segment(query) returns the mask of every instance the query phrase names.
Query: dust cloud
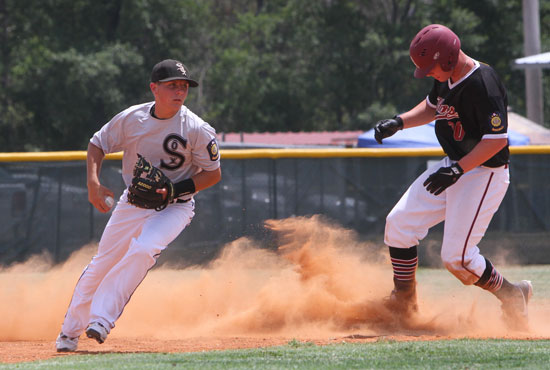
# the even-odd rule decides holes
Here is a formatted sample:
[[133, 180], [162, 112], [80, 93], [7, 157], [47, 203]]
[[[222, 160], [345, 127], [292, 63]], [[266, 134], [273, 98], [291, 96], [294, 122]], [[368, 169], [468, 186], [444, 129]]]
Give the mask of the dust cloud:
[[[353, 335], [370, 336], [402, 335], [411, 336], [433, 335], [444, 337], [550, 337], [550, 324], [546, 319], [550, 314], [549, 302], [541, 300], [530, 306], [530, 331], [526, 333], [510, 333], [500, 318], [499, 302], [491, 295], [475, 287], [463, 287], [448, 273], [442, 281], [431, 281], [418, 276], [419, 312], [415, 317], [405, 320], [386, 308], [384, 299], [392, 289], [392, 272], [385, 248], [360, 241], [354, 232], [334, 225], [319, 216], [267, 221], [266, 226], [276, 237], [276, 248], [267, 248], [250, 239], [242, 238], [226, 245], [219, 257], [206, 266], [181, 269], [166, 266], [153, 269], [138, 288], [112, 332], [113, 337], [149, 337], [161, 339], [177, 339], [195, 337], [249, 336], [303, 338], [327, 338]], [[24, 263], [0, 269], [0, 341], [54, 339], [58, 333], [75, 284], [84, 268], [96, 250], [92, 244], [76, 252], [63, 264], [54, 266], [46, 255], [34, 257]]]

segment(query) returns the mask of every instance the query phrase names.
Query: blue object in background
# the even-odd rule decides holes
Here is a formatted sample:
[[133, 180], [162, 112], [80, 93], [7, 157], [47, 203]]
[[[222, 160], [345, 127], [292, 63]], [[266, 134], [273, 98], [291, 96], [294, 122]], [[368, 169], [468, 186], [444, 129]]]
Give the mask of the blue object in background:
[[[383, 144], [378, 144], [374, 137], [374, 129], [371, 129], [358, 137], [357, 147], [362, 148], [366, 148], [370, 147], [377, 148], [414, 148], [441, 147], [435, 135], [435, 121], [424, 125], [399, 131], [394, 135], [383, 140]], [[529, 145], [530, 141], [528, 137], [515, 131], [508, 129], [508, 133], [509, 145], [516, 146]]]

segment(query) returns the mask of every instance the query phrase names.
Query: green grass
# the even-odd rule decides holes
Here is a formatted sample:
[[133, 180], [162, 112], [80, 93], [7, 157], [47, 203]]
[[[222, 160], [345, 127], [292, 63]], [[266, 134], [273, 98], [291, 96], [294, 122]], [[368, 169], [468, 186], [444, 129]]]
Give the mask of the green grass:
[[[497, 267], [504, 277], [511, 282], [516, 282], [522, 280], [531, 280], [533, 285], [534, 294], [533, 301], [550, 300], [550, 265], [528, 265], [530, 266]], [[429, 285], [431, 294], [445, 296], [449, 291], [457, 289], [468, 291], [479, 289], [471, 286], [465, 286], [449, 272], [444, 269], [439, 269], [419, 268], [417, 272], [418, 287], [421, 289], [424, 285]]]
[[344, 343], [322, 346], [294, 341], [289, 342], [286, 346], [245, 350], [217, 351], [195, 353], [165, 354], [158, 353], [86, 355], [66, 356], [45, 361], [7, 365], [0, 365], [0, 369], [12, 368], [25, 369], [169, 369], [177, 368], [186, 369], [362, 369], [473, 369], [514, 368], [547, 369], [550, 363], [550, 341], [482, 340], [461, 340], [401, 342], [382, 340], [372, 343]]

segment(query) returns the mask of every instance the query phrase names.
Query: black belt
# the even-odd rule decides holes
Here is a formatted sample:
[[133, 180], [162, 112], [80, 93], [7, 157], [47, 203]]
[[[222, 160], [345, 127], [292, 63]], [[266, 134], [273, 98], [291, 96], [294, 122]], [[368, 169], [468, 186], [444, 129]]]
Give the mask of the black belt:
[[509, 166], [509, 164], [503, 164], [505, 165], [493, 166], [487, 166], [481, 165], [481, 167], [489, 168], [493, 169], [502, 168], [507, 169]]
[[186, 200], [181, 199], [177, 199], [172, 201], [171, 203], [185, 203], [189, 202], [192, 198], [188, 198], [190, 199], [184, 199]]

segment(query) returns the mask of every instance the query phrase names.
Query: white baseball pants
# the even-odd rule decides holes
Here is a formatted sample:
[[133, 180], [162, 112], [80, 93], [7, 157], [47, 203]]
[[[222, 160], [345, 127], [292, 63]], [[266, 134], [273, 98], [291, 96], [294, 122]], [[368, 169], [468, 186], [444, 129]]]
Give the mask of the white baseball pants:
[[386, 245], [398, 248], [409, 248], [417, 245], [427, 235], [429, 228], [445, 220], [441, 257], [445, 267], [466, 285], [471, 285], [478, 281], [485, 269], [485, 259], [479, 252], [478, 244], [484, 235], [493, 216], [502, 202], [509, 184], [509, 174], [508, 165], [497, 168], [478, 167], [462, 175], [457, 182], [437, 196], [429, 193], [423, 185], [428, 176], [441, 167], [448, 167], [454, 162], [447, 157], [428, 169], [414, 181], [386, 218], [385, 241]]
[[76, 286], [62, 326], [62, 332], [69, 337], [79, 337], [90, 322], [99, 322], [109, 331], [115, 326], [115, 322], [122, 313], [132, 294], [156, 262], [157, 258], [167, 245], [175, 239], [191, 221], [194, 215], [194, 200], [184, 203], [173, 203], [160, 212], [138, 208], [127, 203], [125, 191], [116, 205], [100, 240], [97, 253], [83, 272]]

